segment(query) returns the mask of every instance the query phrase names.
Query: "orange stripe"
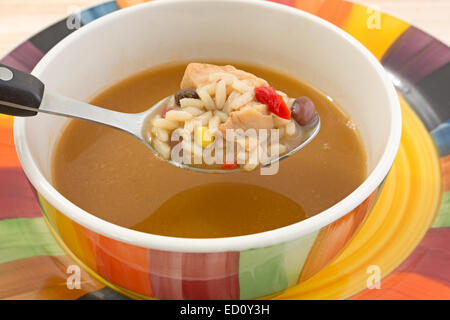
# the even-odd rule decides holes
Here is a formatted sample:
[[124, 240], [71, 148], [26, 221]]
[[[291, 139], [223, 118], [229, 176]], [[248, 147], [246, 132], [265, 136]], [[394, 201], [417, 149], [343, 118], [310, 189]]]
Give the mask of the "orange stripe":
[[296, 2], [295, 7], [301, 10], [308, 12], [312, 14], [317, 15], [325, 0], [296, 0]]
[[429, 300], [450, 300], [450, 288], [448, 285], [418, 274], [404, 272], [406, 273], [396, 273], [392, 274], [386, 278], [381, 283], [382, 287], [378, 289], [367, 290], [351, 299], [357, 300], [375, 299], [398, 300], [410, 300], [414, 299]]
[[139, 247], [105, 237], [101, 235], [97, 235], [97, 243], [95, 243], [95, 249], [98, 272], [102, 277], [123, 288], [142, 295], [149, 297], [153, 296], [150, 280], [149, 255], [149, 250], [145, 248]]
[[376, 191], [375, 191], [362, 203], [350, 213], [338, 220], [322, 229], [319, 233], [305, 263], [304, 267], [299, 277], [298, 282], [304, 281], [316, 273], [331, 261], [344, 247], [347, 244], [370, 210], [374, 199], [375, 199]]
[[297, 0], [295, 7], [299, 9], [310, 13], [320, 17], [340, 27], [348, 18], [352, 8], [353, 4], [349, 2], [340, 0]]
[[0, 264], [0, 289], [0, 299], [76, 299], [87, 293], [100, 289], [103, 286], [94, 281], [81, 269], [80, 289], [69, 290], [67, 287], [67, 280], [68, 274], [66, 272], [68, 266], [75, 264], [72, 260], [64, 256], [57, 257], [41, 256]]
[[318, 16], [340, 27], [346, 22], [350, 14], [353, 4], [349, 2], [340, 0], [327, 0], [321, 8], [318, 14]]
[[152, 1], [150, 0], [116, 0], [117, 5], [121, 8], [123, 8], [131, 6], [142, 3]]
[[17, 156], [14, 144], [12, 125], [11, 127], [0, 126], [0, 167], [9, 167], [7, 168], [16, 167], [20, 167], [20, 163]]
[[448, 155], [440, 159], [441, 165], [442, 174], [443, 180], [443, 191], [446, 192], [450, 191], [450, 155]]

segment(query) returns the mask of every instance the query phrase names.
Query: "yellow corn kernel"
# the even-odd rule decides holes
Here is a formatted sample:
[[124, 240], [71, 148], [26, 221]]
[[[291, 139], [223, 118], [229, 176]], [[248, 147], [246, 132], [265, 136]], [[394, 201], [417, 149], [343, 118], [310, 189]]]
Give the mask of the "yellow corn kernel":
[[207, 126], [200, 126], [195, 128], [194, 133], [194, 140], [196, 144], [204, 148], [211, 144], [214, 140], [214, 136], [211, 133]]

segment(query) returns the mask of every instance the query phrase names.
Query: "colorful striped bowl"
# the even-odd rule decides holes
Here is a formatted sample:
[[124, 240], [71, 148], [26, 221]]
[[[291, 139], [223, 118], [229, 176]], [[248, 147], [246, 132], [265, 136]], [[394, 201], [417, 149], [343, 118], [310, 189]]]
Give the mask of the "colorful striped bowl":
[[399, 145], [401, 130], [401, 116], [399, 102], [393, 86], [376, 58], [359, 42], [332, 24], [302, 11], [273, 3], [246, 0], [196, 1], [175, 0], [148, 3], [118, 11], [94, 21], [61, 41], [40, 61], [33, 73], [54, 90], [82, 100], [87, 100], [106, 87], [144, 69], [171, 61], [208, 59], [244, 61], [266, 65], [289, 73], [321, 89], [336, 100], [353, 119], [358, 127], [368, 155], [369, 177], [350, 195], [332, 207], [309, 219], [286, 227], [262, 233], [238, 237], [210, 239], [184, 239], [146, 234], [121, 227], [95, 217], [64, 198], [52, 185], [50, 165], [52, 148], [68, 120], [50, 115], [15, 119], [14, 132], [16, 147], [23, 169], [36, 190], [43, 211], [52, 228], [76, 257], [93, 271], [116, 286], [142, 297], [165, 299], [248, 299], [274, 294], [309, 278], [330, 262], [345, 246], [368, 215], [380, 185], [390, 169]]

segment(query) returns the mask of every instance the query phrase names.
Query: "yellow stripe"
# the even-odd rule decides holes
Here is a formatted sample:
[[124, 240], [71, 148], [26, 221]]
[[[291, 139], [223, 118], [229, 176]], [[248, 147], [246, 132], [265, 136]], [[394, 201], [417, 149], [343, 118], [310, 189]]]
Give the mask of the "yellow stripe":
[[40, 195], [38, 195], [41, 206], [49, 220], [50, 224], [55, 228], [57, 232], [70, 250], [93, 269], [96, 269], [96, 260], [91, 247], [88, 242], [89, 241], [82, 232], [75, 230], [75, 223], [57, 210]]
[[409, 24], [389, 15], [362, 5], [354, 4], [349, 18], [342, 28], [358, 40], [366, 47], [380, 60], [384, 54], [392, 44], [409, 26]]
[[11, 128], [13, 127], [13, 117], [8, 115], [0, 114], [0, 127], [4, 127]]

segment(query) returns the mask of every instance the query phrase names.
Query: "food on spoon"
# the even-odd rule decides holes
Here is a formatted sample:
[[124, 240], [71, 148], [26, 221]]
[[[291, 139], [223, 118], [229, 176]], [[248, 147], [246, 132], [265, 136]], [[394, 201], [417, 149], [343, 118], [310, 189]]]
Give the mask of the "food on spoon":
[[[314, 103], [307, 97], [294, 99], [270, 86], [267, 81], [247, 72], [237, 69], [230, 65], [222, 66], [198, 63], [190, 63], [186, 69], [180, 85], [181, 89], [168, 99], [160, 114], [151, 119], [150, 134], [150, 141], [162, 158], [178, 161], [182, 158], [188, 164], [207, 166], [214, 168], [229, 169], [239, 168], [249, 171], [291, 150], [295, 143], [285, 143], [292, 139], [297, 139], [297, 144], [302, 142], [302, 126], [308, 125], [315, 117]], [[178, 145], [182, 138], [181, 146], [182, 152], [178, 149], [174, 159], [173, 148]], [[209, 160], [204, 159], [206, 148], [209, 152]], [[174, 142], [174, 137], [179, 140]]]
[[186, 69], [180, 85], [181, 89], [189, 89], [196, 90], [199, 88], [209, 85], [213, 82], [221, 79], [228, 80], [237, 80], [241, 81], [246, 85], [250, 87], [269, 86], [266, 80], [259, 78], [252, 74], [238, 69], [230, 65], [223, 66], [219, 66], [211, 64], [195, 63], [189, 63]]
[[306, 125], [311, 122], [314, 118], [316, 113], [314, 104], [310, 98], [306, 97], [301, 97], [294, 100], [292, 107], [292, 115], [297, 122], [301, 125]]

